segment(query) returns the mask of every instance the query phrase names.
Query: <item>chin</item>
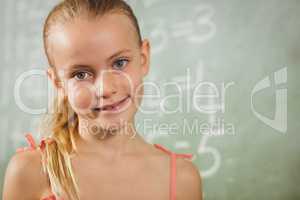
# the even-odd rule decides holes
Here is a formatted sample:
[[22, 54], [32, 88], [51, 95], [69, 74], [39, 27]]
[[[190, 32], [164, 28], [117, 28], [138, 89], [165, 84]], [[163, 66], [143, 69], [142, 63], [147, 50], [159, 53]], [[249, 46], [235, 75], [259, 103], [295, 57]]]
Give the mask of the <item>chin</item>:
[[95, 124], [90, 126], [89, 127], [89, 132], [93, 135], [101, 135], [105, 136], [106, 133], [112, 134], [119, 130], [124, 128], [126, 126], [126, 122], [125, 124], [119, 123], [100, 123], [96, 125]]

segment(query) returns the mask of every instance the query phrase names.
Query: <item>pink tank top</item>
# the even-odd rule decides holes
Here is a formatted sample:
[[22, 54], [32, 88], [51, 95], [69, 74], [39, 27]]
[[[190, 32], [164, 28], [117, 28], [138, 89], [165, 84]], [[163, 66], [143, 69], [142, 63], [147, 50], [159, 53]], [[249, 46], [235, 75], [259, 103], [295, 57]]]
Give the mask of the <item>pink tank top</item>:
[[[154, 146], [155, 147], [166, 153], [170, 156], [170, 179], [169, 198], [171, 200], [176, 200], [176, 158], [179, 157], [192, 159], [193, 154], [183, 154], [175, 153], [169, 150], [163, 146], [159, 144], [153, 144]], [[28, 147], [20, 148], [17, 149], [16, 152], [20, 152], [29, 150], [33, 150], [37, 148], [37, 146], [32, 135], [29, 133], [25, 135], [25, 136], [29, 145]], [[64, 200], [60, 198], [56, 198], [54, 194], [53, 194], [49, 196], [41, 199], [42, 200]], [[38, 145], [42, 151], [43, 150], [45, 146], [46, 139], [42, 139], [39, 145]]]

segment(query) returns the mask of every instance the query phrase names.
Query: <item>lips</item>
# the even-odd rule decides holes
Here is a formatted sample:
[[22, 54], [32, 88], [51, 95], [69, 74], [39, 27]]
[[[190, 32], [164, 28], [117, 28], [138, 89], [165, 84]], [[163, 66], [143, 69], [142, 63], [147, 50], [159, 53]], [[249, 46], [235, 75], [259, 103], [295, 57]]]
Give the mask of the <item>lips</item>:
[[92, 109], [95, 111], [101, 111], [112, 110], [114, 109], [119, 105], [126, 101], [129, 96], [128, 96], [124, 98], [123, 99], [112, 104], [105, 105], [101, 107], [98, 107]]

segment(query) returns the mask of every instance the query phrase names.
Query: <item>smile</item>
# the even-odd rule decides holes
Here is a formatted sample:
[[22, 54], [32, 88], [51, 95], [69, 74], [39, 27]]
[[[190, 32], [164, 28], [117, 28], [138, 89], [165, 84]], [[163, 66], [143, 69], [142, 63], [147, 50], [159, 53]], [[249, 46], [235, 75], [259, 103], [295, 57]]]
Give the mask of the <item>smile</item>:
[[106, 106], [99, 107], [92, 109], [94, 112], [100, 112], [104, 113], [111, 112], [117, 112], [121, 110], [125, 105], [127, 105], [130, 99], [128, 95], [127, 97], [126, 97], [119, 101], [115, 103], [108, 105], [104, 105]]

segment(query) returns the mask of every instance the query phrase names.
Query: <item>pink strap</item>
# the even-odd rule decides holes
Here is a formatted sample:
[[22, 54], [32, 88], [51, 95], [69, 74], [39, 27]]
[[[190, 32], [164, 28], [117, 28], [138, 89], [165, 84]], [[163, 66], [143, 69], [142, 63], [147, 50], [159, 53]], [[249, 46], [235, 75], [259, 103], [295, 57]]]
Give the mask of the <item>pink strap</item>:
[[[30, 145], [27, 147], [21, 147], [16, 149], [16, 152], [20, 152], [29, 150], [33, 150], [37, 148], [37, 146], [33, 137], [31, 133], [29, 133], [25, 134], [25, 135], [27, 142]], [[43, 151], [45, 147], [46, 143], [46, 142], [50, 144], [53, 142], [54, 142], [54, 140], [50, 138], [46, 139], [48, 138], [43, 138], [38, 146]]]
[[163, 146], [159, 144], [154, 144], [154, 146], [160, 149], [170, 155], [172, 154], [176, 154], [176, 157], [187, 158], [191, 159], [193, 156], [193, 154], [179, 153], [174, 153]]
[[161, 145], [159, 144], [154, 144], [154, 146], [158, 148], [159, 149], [160, 149], [168, 154], [170, 154], [171, 156], [172, 152]]
[[56, 199], [55, 195], [51, 195], [47, 197], [42, 199], [43, 200], [56, 200]]
[[28, 145], [29, 143], [29, 147], [23, 147], [17, 148], [16, 152], [20, 152], [30, 150], [34, 150], [36, 148], [36, 144], [33, 137], [30, 133], [28, 133], [25, 135]]
[[170, 200], [175, 200], [176, 198], [176, 155], [177, 154], [173, 153], [171, 155], [171, 173], [170, 180], [171, 178], [170, 182], [171, 186], [170, 184]]
[[193, 154], [183, 154], [175, 153], [167, 149], [161, 145], [159, 144], [154, 144], [154, 146], [160, 149], [170, 155], [171, 159], [170, 160], [170, 200], [176, 200], [176, 158], [179, 157], [185, 158], [189, 158], [189, 159], [193, 157]]

